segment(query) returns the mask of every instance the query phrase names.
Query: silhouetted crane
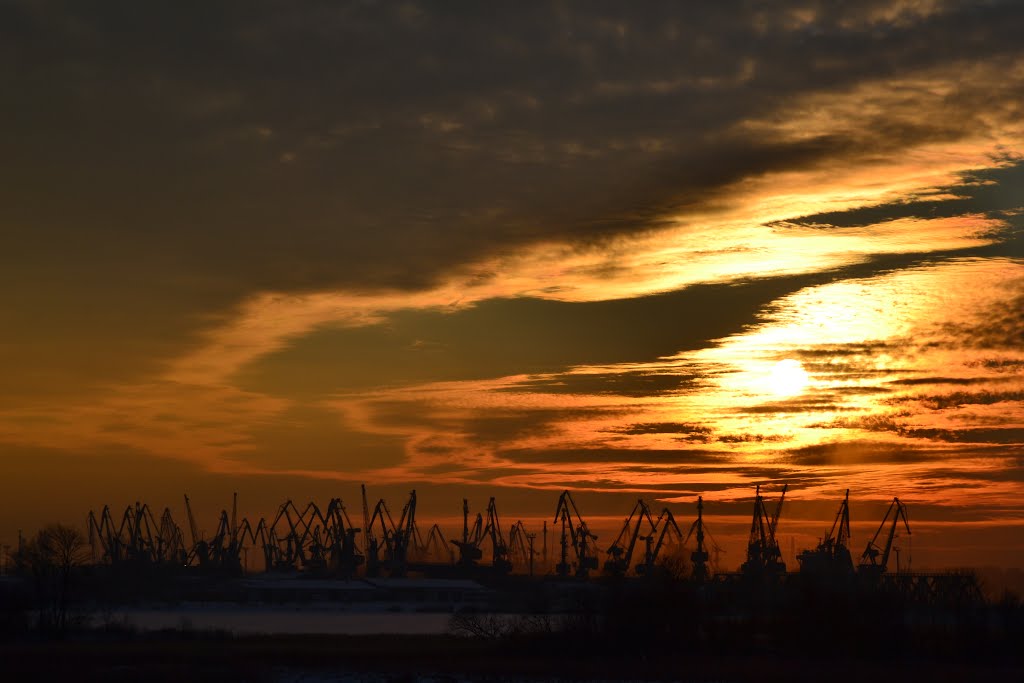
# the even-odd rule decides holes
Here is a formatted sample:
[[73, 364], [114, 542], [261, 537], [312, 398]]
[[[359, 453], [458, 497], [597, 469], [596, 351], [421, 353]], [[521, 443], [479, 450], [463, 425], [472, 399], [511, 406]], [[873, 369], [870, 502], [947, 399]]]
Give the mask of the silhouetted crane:
[[568, 576], [572, 567], [569, 561], [569, 548], [571, 548], [575, 557], [575, 576], [585, 578], [591, 570], [596, 570], [598, 565], [592, 541], [596, 541], [597, 536], [591, 533], [583, 520], [569, 491], [565, 489], [560, 496], [556, 510], [554, 523], [561, 521], [560, 560], [556, 567], [556, 573], [563, 577]]
[[697, 546], [690, 556], [692, 566], [691, 577], [694, 581], [703, 582], [710, 578], [707, 565], [709, 556], [704, 544], [706, 531], [702, 518], [703, 506], [702, 496], [698, 496], [697, 518], [691, 526], [684, 540], [684, 546], [695, 533]]
[[502, 531], [494, 497], [490, 497], [486, 512], [486, 524], [483, 515], [478, 513], [471, 530], [468, 524], [469, 510], [467, 498], [463, 500], [463, 512], [464, 524], [462, 541], [452, 540], [453, 544], [460, 549], [459, 565], [473, 568], [482, 557], [482, 545], [485, 540], [489, 540], [492, 552], [491, 571], [500, 574], [508, 573], [513, 566], [509, 558], [509, 549]]
[[786, 570], [776, 536], [776, 532], [788, 484], [783, 487], [781, 496], [777, 504], [774, 514], [769, 517], [758, 485], [756, 490], [752, 522], [748, 544], [747, 558], [740, 571], [749, 576], [774, 576], [784, 574]]
[[465, 567], [475, 566], [477, 561], [482, 558], [482, 551], [480, 547], [483, 537], [483, 518], [481, 514], [477, 514], [472, 530], [469, 525], [469, 508], [468, 499], [463, 499], [463, 532], [461, 540], [452, 539], [451, 543], [459, 549], [458, 565]]
[[848, 488], [830, 530], [814, 550], [805, 550], [798, 555], [801, 573], [820, 576], [842, 577], [853, 574], [853, 562], [849, 547], [851, 537], [849, 511], [849, 491]]
[[[621, 576], [629, 571], [637, 541], [642, 539], [647, 543], [649, 555], [652, 540], [657, 532], [657, 526], [651, 514], [648, 504], [642, 499], [638, 499], [630, 514], [625, 520], [619, 534], [607, 551], [609, 558], [605, 561], [603, 569], [606, 574]], [[641, 536], [641, 529], [647, 532]], [[644, 521], [648, 525], [644, 529]]]
[[[869, 576], [875, 576], [885, 573], [900, 519], [902, 519], [907, 535], [911, 534], [906, 506], [896, 497], [894, 497], [876, 533], [863, 552], [858, 568], [858, 573]], [[890, 527], [883, 547], [878, 546], [878, 540], [891, 516]]]
[[662, 511], [655, 523], [653, 532], [644, 538], [646, 545], [643, 562], [636, 567], [637, 574], [649, 575], [653, 574], [657, 563], [662, 551], [666, 546], [666, 541], [678, 545], [683, 545], [683, 535], [671, 511], [666, 507]]

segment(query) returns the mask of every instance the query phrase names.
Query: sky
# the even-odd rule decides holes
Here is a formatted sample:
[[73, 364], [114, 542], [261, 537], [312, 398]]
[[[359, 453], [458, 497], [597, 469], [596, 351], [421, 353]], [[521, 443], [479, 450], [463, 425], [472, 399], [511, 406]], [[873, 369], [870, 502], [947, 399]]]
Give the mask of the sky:
[[1024, 52], [1020, 38], [1024, 10], [1018, 2], [871, 1], [664, 3], [572, 2], [113, 2], [2, 0], [0, 18], [0, 543], [52, 520], [83, 520], [89, 510], [141, 501], [183, 517], [182, 494], [189, 493], [207, 528], [237, 490], [245, 515], [270, 516], [281, 501], [340, 497], [356, 512], [360, 483], [398, 509], [410, 489], [418, 490], [421, 519], [455, 520], [465, 496], [479, 509], [494, 495], [506, 518], [541, 523], [566, 487], [597, 527], [615, 528], [639, 497], [691, 521], [698, 494], [732, 564], [738, 564], [755, 485], [762, 484], [771, 502], [789, 484], [780, 536], [806, 548], [824, 534], [846, 489], [850, 490], [856, 552], [870, 538], [894, 495], [909, 505], [915, 561], [933, 566], [1024, 565]]

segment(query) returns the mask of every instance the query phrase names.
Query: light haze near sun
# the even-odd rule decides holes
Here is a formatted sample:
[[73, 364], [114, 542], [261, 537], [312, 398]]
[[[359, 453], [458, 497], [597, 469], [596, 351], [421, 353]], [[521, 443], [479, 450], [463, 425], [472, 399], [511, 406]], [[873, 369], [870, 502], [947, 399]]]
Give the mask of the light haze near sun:
[[792, 359], [785, 359], [776, 363], [771, 370], [769, 380], [770, 389], [776, 396], [787, 397], [798, 395], [806, 389], [810, 381], [809, 375], [798, 360]]

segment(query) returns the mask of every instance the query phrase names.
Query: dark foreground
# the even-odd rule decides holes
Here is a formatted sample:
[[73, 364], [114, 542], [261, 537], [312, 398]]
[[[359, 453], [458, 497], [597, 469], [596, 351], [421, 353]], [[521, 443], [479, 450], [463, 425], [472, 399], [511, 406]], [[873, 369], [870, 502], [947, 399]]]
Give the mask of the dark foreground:
[[[665, 573], [634, 580], [612, 579], [596, 582], [544, 580], [497, 583], [449, 613], [448, 633], [427, 635], [250, 635], [186, 627], [147, 632], [116, 621], [71, 618], [76, 612], [45, 590], [30, 591], [23, 581], [0, 604], [0, 681], [212, 681], [295, 682], [352, 681], [587, 681], [800, 682], [861, 683], [866, 680], [1016, 682], [1024, 679], [1024, 603], [1012, 594], [985, 601], [978, 591], [953, 590], [974, 584], [949, 576], [940, 581], [906, 575], [869, 583], [794, 577], [763, 582], [740, 578], [697, 584]], [[313, 616], [319, 603], [281, 606]], [[104, 603], [79, 601], [83, 616]], [[80, 595], [110, 596], [94, 587]], [[426, 603], [411, 603], [404, 608], [424, 609]], [[220, 583], [200, 582], [206, 587], [224, 588]]]
[[658, 680], [723, 682], [770, 681], [806, 682], [827, 680], [838, 683], [869, 680], [1010, 682], [1024, 680], [1024, 666], [1019, 658], [991, 658], [960, 653], [950, 656], [900, 653], [898, 642], [888, 651], [840, 655], [827, 652], [696, 652], [684, 646], [643, 653], [597, 639], [593, 642], [567, 638], [492, 639], [445, 636], [277, 636], [240, 638], [214, 633], [169, 632], [158, 634], [88, 634], [57, 641], [28, 641], [0, 644], [4, 681], [186, 681], [190, 683], [235, 681], [272, 682], [283, 681], [451, 681]]

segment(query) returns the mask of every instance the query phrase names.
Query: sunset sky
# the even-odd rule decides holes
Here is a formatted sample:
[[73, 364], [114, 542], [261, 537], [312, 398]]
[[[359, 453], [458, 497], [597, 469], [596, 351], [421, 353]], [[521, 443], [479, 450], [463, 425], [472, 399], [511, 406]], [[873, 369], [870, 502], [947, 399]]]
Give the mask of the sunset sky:
[[756, 483], [772, 498], [790, 484], [780, 534], [802, 548], [824, 533], [848, 487], [858, 556], [895, 495], [909, 505], [915, 563], [1024, 565], [1024, 5], [1009, 1], [619, 3], [615, 2], [107, 2], [6, 0], [0, 14], [0, 544], [53, 520], [83, 523], [88, 510], [143, 501], [183, 518], [182, 494], [189, 493], [208, 528], [236, 490], [244, 513], [258, 519], [285, 499], [342, 497], [356, 515], [360, 482], [396, 509], [415, 487], [423, 521], [456, 518], [464, 496], [480, 509], [493, 494], [508, 521], [552, 516], [559, 490], [571, 488], [582, 511], [613, 527], [640, 496], [690, 524], [697, 495], [735, 566]]

